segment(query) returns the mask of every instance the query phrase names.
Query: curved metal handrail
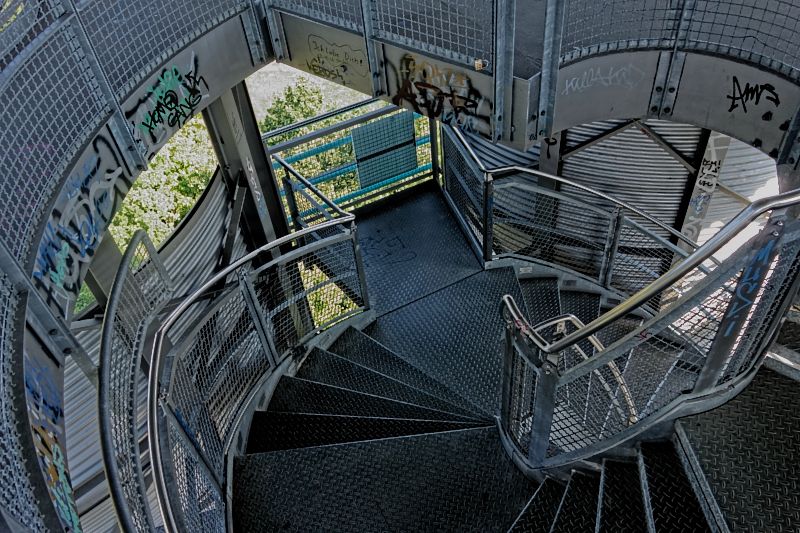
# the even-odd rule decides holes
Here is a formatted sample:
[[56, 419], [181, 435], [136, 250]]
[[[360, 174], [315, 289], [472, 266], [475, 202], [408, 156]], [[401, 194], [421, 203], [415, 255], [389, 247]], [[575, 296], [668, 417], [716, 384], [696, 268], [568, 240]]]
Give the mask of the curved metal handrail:
[[[532, 169], [515, 165], [487, 169], [471, 147], [461, 131], [457, 128], [451, 128], [460, 143], [477, 165], [480, 171], [484, 173], [487, 180], [492, 180], [514, 174], [525, 174], [540, 177], [573, 187], [596, 196], [632, 212], [667, 232], [693, 249], [697, 249], [699, 245], [678, 231], [639, 209], [623, 201], [590, 187], [572, 181], [562, 177], [553, 175]], [[716, 259], [710, 258], [716, 265], [720, 264]]]
[[344, 212], [346, 216], [289, 234], [264, 245], [237, 260], [214, 275], [178, 305], [164, 320], [155, 334], [148, 377], [147, 398], [147, 419], [149, 439], [149, 450], [157, 499], [168, 531], [178, 531], [177, 525], [169, 498], [169, 494], [164, 475], [160, 444], [161, 435], [158, 412], [160, 396], [160, 378], [165, 363], [163, 351], [165, 334], [187, 309], [233, 272], [262, 254], [270, 252], [294, 241], [325, 229], [341, 225], [356, 220], [354, 215]]
[[[124, 253], [114, 279], [105, 312], [101, 332], [101, 340], [98, 367], [98, 422], [103, 463], [113, 505], [122, 530], [127, 532], [137, 530], [126, 495], [123, 491], [123, 484], [117, 462], [117, 452], [113, 437], [113, 424], [111, 418], [112, 413], [110, 405], [112, 354], [114, 343], [115, 323], [123, 291], [130, 276], [136, 276], [130, 267], [140, 245], [145, 244], [154, 266], [169, 284], [169, 279], [163, 267], [158, 261], [157, 252], [144, 230], [140, 229], [135, 232]], [[145, 511], [144, 520], [148, 523], [148, 527], [153, 527], [141, 464], [138, 459], [133, 460], [138, 478], [137, 486], [140, 503]], [[136, 369], [140, 368], [141, 350], [137, 349], [138, 356], [135, 365]], [[139, 447], [138, 439], [135, 439], [135, 448]], [[138, 386], [134, 382], [134, 395]]]

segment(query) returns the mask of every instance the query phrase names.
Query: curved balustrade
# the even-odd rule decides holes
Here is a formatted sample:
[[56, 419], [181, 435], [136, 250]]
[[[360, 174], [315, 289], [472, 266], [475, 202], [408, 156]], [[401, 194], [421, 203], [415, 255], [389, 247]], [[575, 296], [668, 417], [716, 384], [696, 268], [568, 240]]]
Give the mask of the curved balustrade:
[[223, 489], [227, 460], [243, 420], [245, 410], [262, 384], [283, 362], [314, 335], [340, 321], [368, 309], [369, 305], [353, 217], [322, 196], [321, 209], [327, 208], [326, 221], [301, 230], [259, 248], [218, 273], [170, 313], [156, 333], [148, 385], [148, 413], [149, 449], [160, 508], [168, 530], [225, 530], [227, 497]]
[[143, 354], [148, 327], [171, 296], [171, 281], [151, 241], [143, 230], [138, 230], [129, 243], [115, 277], [104, 317], [98, 372], [98, 401], [99, 425], [104, 466], [111, 496], [123, 531], [152, 531], [160, 521], [160, 517], [153, 516], [148, 499], [140, 441], [144, 436], [144, 406], [143, 399], [146, 383], [143, 361]]
[[[773, 335], [797, 283], [800, 246], [800, 223], [785, 212], [800, 203], [800, 190], [755, 202], [745, 209], [708, 242], [635, 295], [588, 325], [574, 324], [573, 332], [563, 328], [556, 333], [547, 327], [565, 321], [564, 316], [536, 326], [529, 325], [511, 297], [505, 297], [502, 311], [506, 322], [506, 369], [500, 420], [507, 441], [513, 444], [512, 454], [528, 468], [549, 468], [589, 457], [629, 439], [661, 421], [679, 416], [702, 401], [711, 400], [702, 407], [709, 408], [714, 400], [741, 388], [749, 381]], [[607, 348], [595, 341], [608, 328], [614, 328], [617, 321], [652, 299], [668, 293], [676, 285], [681, 286], [680, 296], [661, 308], [660, 312]], [[769, 224], [728, 260], [684, 290], [687, 278], [718, 250], [766, 212], [772, 213]], [[587, 355], [580, 342], [592, 339], [593, 353]]]

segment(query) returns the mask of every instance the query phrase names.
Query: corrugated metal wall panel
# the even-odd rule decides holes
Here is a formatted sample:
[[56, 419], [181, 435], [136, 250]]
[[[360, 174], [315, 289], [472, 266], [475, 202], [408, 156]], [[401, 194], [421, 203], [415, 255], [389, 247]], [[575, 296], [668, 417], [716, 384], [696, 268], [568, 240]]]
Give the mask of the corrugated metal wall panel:
[[467, 133], [465, 136], [470, 145], [473, 149], [486, 168], [490, 169], [505, 166], [515, 166], [532, 167], [538, 163], [538, 149], [526, 152], [522, 152], [501, 144], [495, 144], [477, 135]]

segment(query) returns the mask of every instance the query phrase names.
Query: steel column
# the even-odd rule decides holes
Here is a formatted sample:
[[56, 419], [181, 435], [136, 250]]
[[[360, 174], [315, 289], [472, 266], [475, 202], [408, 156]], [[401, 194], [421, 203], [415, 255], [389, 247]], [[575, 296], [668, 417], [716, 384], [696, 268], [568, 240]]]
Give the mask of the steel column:
[[528, 458], [533, 468], [542, 465], [546, 458], [554, 411], [556, 388], [558, 380], [558, 374], [554, 365], [548, 361], [536, 369], [537, 377], [533, 408], [533, 416], [528, 453]]
[[604, 249], [604, 253], [600, 276], [600, 282], [604, 287], [610, 288], [613, 275], [614, 262], [617, 254], [624, 217], [621, 207], [616, 207], [610, 223], [607, 238]]

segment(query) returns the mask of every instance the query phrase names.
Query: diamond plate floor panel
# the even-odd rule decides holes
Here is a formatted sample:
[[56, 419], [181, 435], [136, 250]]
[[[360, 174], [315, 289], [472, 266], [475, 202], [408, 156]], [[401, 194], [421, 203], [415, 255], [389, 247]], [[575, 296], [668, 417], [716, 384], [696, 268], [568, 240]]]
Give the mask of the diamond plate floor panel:
[[481, 270], [482, 268], [439, 192], [429, 185], [417, 195], [403, 200], [380, 211], [357, 219], [359, 241], [363, 256], [368, 287], [373, 308], [379, 315], [404, 305]]
[[597, 532], [614, 533], [647, 533], [647, 526], [638, 467], [637, 463], [611, 460], [604, 460], [601, 480], [602, 488], [602, 500], [600, 506]]
[[354, 328], [348, 328], [328, 350], [350, 361], [410, 385], [431, 395], [468, 410], [478, 415], [479, 409], [468, 402], [446, 386], [432, 378], [406, 360], [400, 355], [393, 352], [366, 334]]
[[528, 320], [531, 325], [536, 325], [544, 321], [555, 317], [561, 314], [558, 285], [558, 280], [555, 278], [528, 278], [519, 280], [524, 301], [528, 311]]
[[246, 456], [237, 460], [233, 495], [234, 521], [237, 531], [314, 531], [345, 532], [411, 531], [472, 531], [479, 532], [506, 531], [536, 488], [536, 484], [521, 475], [503, 452], [495, 427], [479, 429]]
[[578, 472], [573, 472], [560, 506], [551, 533], [592, 533], [595, 529], [599, 483], [599, 477], [592, 475], [583, 474]]
[[360, 393], [350, 390], [296, 378], [282, 377], [269, 403], [268, 411], [290, 413], [341, 415], [368, 417], [400, 418], [424, 420], [472, 421], [453, 415], [407, 403], [395, 401], [377, 396]]
[[334, 354], [315, 348], [306, 359], [298, 371], [296, 377], [356, 391], [438, 410], [456, 416], [464, 418], [475, 418], [473, 414], [464, 409], [425, 393], [406, 384], [353, 363]]
[[797, 531], [800, 526], [800, 491], [797, 483], [800, 477], [800, 419], [797, 414], [800, 403], [800, 383], [763, 367], [752, 383], [743, 393], [720, 407], [709, 412], [682, 419], [681, 423], [684, 428], [712, 491], [731, 529], [735, 531]]
[[565, 485], [550, 478], [546, 478], [534, 495], [511, 529], [512, 533], [549, 533], [565, 491]]
[[255, 412], [248, 440], [247, 453], [257, 453], [340, 444], [344, 443], [448, 431], [485, 426], [485, 424], [458, 422], [379, 418], [266, 412]]
[[683, 466], [672, 444], [668, 442], [642, 443], [641, 448], [641, 461], [646, 477], [654, 523], [656, 531], [710, 532], [703, 512], [688, 479], [685, 474]]
[[380, 318], [366, 332], [390, 349], [400, 354], [411, 363], [485, 411], [492, 414], [497, 410], [502, 370], [502, 357], [504, 338], [504, 325], [500, 312], [500, 304], [503, 294], [511, 294], [516, 300], [524, 305], [517, 279], [512, 269], [504, 268], [479, 273]]

